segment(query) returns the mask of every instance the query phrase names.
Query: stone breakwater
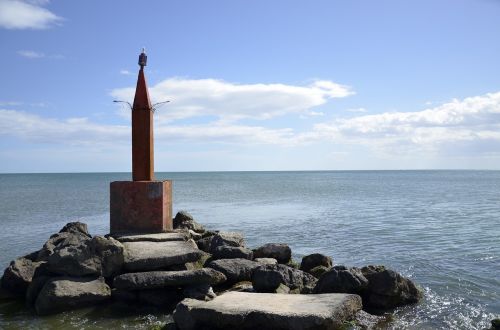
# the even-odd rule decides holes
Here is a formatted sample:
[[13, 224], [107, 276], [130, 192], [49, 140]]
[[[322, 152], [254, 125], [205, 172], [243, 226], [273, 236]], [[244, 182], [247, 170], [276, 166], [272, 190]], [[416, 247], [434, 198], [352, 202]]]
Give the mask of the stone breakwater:
[[252, 250], [245, 245], [244, 237], [240, 233], [205, 230], [189, 213], [183, 211], [174, 216], [174, 232], [154, 234], [139, 234], [90, 236], [85, 223], [71, 222], [47, 240], [41, 249], [12, 261], [1, 278], [1, 299], [24, 299], [28, 307], [41, 316], [94, 305], [115, 302], [137, 303], [159, 306], [167, 313], [173, 312], [174, 323], [166, 325], [170, 329], [256, 329], [336, 329], [348, 325], [368, 330], [387, 320], [390, 311], [399, 306], [416, 303], [422, 298], [422, 292], [412, 281], [385, 267], [370, 265], [360, 268], [335, 265], [331, 257], [320, 254], [305, 255], [299, 264], [293, 261], [290, 246], [282, 243], [269, 243]]

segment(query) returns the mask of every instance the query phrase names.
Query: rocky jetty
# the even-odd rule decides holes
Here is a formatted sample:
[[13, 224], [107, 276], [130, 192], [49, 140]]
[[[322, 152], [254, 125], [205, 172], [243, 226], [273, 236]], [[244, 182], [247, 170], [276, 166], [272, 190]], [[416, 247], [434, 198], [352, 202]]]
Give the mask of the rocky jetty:
[[242, 233], [205, 230], [189, 213], [181, 211], [174, 218], [175, 230], [167, 233], [91, 236], [85, 224], [78, 222], [69, 223], [45, 242], [41, 249], [12, 261], [1, 277], [2, 299], [22, 298], [36, 314], [45, 315], [100, 304], [115, 302], [137, 303], [160, 306], [168, 313], [173, 312], [175, 323], [169, 328], [188, 329], [208, 328], [225, 329], [336, 329], [348, 324], [354, 324], [363, 329], [369, 329], [385, 319], [368, 313], [385, 313], [399, 306], [418, 302], [423, 293], [411, 280], [383, 266], [370, 265], [360, 268], [334, 265], [331, 257], [316, 253], [302, 257], [300, 265], [292, 259], [291, 247], [282, 243], [269, 243], [253, 249], [247, 247]]

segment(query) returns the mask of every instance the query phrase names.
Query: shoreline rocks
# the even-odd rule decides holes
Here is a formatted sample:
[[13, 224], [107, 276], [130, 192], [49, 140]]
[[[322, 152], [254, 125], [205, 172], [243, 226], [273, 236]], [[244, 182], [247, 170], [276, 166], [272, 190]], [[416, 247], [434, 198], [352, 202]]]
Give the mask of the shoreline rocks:
[[[78, 222], [69, 223], [47, 240], [41, 249], [11, 262], [1, 278], [2, 299], [11, 299], [10, 294], [25, 297], [26, 306], [32, 307], [41, 316], [103, 303], [113, 300], [161, 307], [167, 313], [172, 311], [180, 329], [192, 329], [193, 325], [248, 329], [257, 327], [264, 329], [333, 329], [344, 321], [366, 323], [368, 328], [382, 319], [369, 314], [367, 310], [386, 311], [398, 306], [414, 303], [421, 299], [422, 293], [412, 281], [383, 266], [350, 267], [334, 265], [331, 257], [315, 253], [303, 257], [300, 266], [291, 258], [292, 250], [286, 243], [267, 243], [253, 250], [247, 247], [243, 235], [237, 232], [207, 231], [188, 212], [179, 212], [174, 219], [175, 231], [166, 233], [90, 236], [86, 224]], [[211, 316], [222, 314], [215, 322]]]

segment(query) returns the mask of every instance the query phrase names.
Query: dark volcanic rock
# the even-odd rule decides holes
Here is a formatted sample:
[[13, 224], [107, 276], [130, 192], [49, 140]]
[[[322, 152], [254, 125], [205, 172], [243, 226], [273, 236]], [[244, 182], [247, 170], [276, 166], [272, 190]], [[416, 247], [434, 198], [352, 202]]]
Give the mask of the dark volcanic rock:
[[3, 276], [1, 280], [1, 284], [3, 288], [15, 294], [24, 296], [28, 287], [31, 282], [36, 269], [38, 267], [43, 263], [41, 262], [34, 262], [29, 259], [25, 258], [18, 258], [10, 263], [9, 267], [5, 269]]
[[324, 254], [315, 253], [303, 257], [301, 262], [300, 269], [300, 270], [308, 272], [312, 269], [316, 267], [321, 266], [328, 268], [332, 268], [332, 261], [331, 257], [323, 255]]
[[72, 245], [80, 245], [84, 242], [91, 239], [90, 237], [82, 233], [78, 232], [61, 232], [51, 236], [46, 242], [40, 251], [38, 252], [37, 261], [44, 261], [48, 260], [48, 257], [51, 256], [56, 248], [61, 248]]
[[89, 234], [87, 224], [79, 222], [70, 222], [65, 225], [59, 232], [60, 233], [66, 232], [69, 233], [78, 234], [82, 234], [90, 238], [91, 238], [91, 235]]
[[285, 244], [277, 243], [268, 243], [254, 250], [254, 258], [273, 258], [277, 260], [281, 264], [285, 264], [289, 262], [291, 258], [291, 250], [289, 246]]
[[230, 284], [242, 281], [247, 281], [251, 280], [253, 270], [257, 268], [260, 264], [256, 262], [245, 259], [221, 259], [209, 262], [206, 266], [216, 270], [222, 273], [226, 276], [228, 285]]
[[316, 266], [307, 272], [319, 279], [322, 275], [331, 269], [324, 266]]
[[195, 221], [192, 215], [190, 214], [186, 211], [181, 211], [176, 214], [176, 215], [173, 220], [173, 225], [174, 229], [187, 229], [192, 230], [197, 233], [201, 233], [205, 232], [205, 230], [203, 226]]
[[201, 250], [205, 252], [210, 253], [211, 251], [211, 245], [213, 237], [214, 236], [207, 236], [209, 237], [202, 238], [196, 241], [197, 247]]
[[169, 310], [173, 310], [177, 304], [183, 299], [183, 297], [180, 291], [176, 289], [156, 289], [152, 290], [141, 290], [137, 292], [137, 300], [141, 303], [156, 306], [163, 307]]
[[239, 247], [227, 246], [223, 245], [218, 247], [214, 250], [212, 255], [214, 260], [221, 259], [230, 259], [239, 258], [251, 260], [253, 259], [253, 254], [252, 250], [243, 247]]
[[38, 295], [35, 304], [35, 310], [40, 315], [45, 315], [96, 304], [105, 301], [111, 297], [111, 290], [102, 277], [95, 279], [62, 277], [52, 279], [46, 282]]
[[257, 292], [276, 292], [276, 289], [282, 284], [293, 290], [303, 293], [310, 293], [317, 281], [317, 279], [308, 273], [280, 264], [276, 265], [262, 265], [254, 270], [252, 277], [252, 285]]
[[217, 248], [221, 246], [244, 247], [245, 243], [244, 238], [242, 234], [237, 232], [220, 232], [213, 236], [210, 245], [210, 250], [212, 254]]
[[315, 293], [358, 293], [368, 286], [368, 281], [362, 273], [360, 269], [354, 267], [350, 268], [343, 266], [334, 266], [333, 268], [322, 275], [319, 279], [314, 290]]
[[118, 241], [111, 237], [107, 238], [100, 236], [95, 236], [91, 242], [92, 250], [99, 258], [101, 266], [101, 272], [102, 276], [106, 277], [111, 277], [117, 275], [120, 271], [123, 265], [124, 261], [124, 246]]
[[119, 289], [130, 290], [136, 290], [160, 288], [165, 288], [175, 286], [187, 286], [199, 284], [210, 284], [212, 285], [224, 282], [227, 278], [222, 273], [210, 268], [205, 268], [201, 269], [180, 271], [157, 271], [133, 273], [122, 274], [114, 278], [113, 282], [113, 286]]
[[402, 276], [393, 270], [387, 269], [383, 266], [370, 266], [362, 267], [361, 272], [368, 281], [368, 284], [363, 293], [363, 303], [365, 307], [380, 309], [388, 309], [407, 304], [418, 302], [422, 296], [422, 292], [415, 285], [412, 281]]
[[28, 288], [26, 292], [25, 299], [26, 306], [31, 307], [34, 305], [39, 293], [47, 281], [51, 279], [51, 277], [47, 276], [39, 276], [34, 278], [28, 287]]

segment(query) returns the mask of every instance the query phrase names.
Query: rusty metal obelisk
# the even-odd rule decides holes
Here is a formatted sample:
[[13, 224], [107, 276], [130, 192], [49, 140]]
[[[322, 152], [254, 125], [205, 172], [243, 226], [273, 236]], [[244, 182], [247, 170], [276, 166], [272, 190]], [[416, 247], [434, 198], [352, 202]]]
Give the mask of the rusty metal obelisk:
[[140, 67], [132, 110], [132, 175], [134, 181], [149, 181], [154, 180], [154, 158], [153, 125], [153, 113], [148, 91], [144, 72], [144, 68], [147, 64], [147, 56], [143, 48], [143, 50], [139, 57], [139, 65]]
[[172, 184], [170, 180], [154, 181], [154, 152], [153, 129], [153, 108], [150, 101], [144, 70], [147, 63], [147, 57], [144, 48], [139, 57], [139, 64], [140, 68], [138, 76], [134, 101], [132, 107], [132, 181], [115, 181], [110, 184], [110, 233], [151, 233], [164, 232], [173, 229], [172, 218]]

